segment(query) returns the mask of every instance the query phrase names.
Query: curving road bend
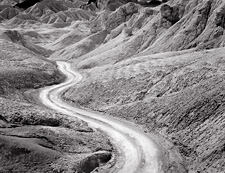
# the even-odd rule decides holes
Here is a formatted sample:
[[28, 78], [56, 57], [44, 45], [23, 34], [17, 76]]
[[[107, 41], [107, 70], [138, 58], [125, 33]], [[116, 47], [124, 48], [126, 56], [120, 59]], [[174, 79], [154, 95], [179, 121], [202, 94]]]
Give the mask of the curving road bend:
[[77, 117], [87, 122], [90, 126], [94, 128], [98, 128], [107, 133], [110, 138], [112, 142], [116, 147], [119, 154], [118, 159], [116, 165], [113, 170], [113, 172], [120, 173], [159, 173], [163, 172], [161, 166], [162, 164], [158, 156], [159, 152], [156, 144], [152, 141], [150, 137], [145, 134], [138, 129], [129, 124], [120, 121], [112, 117], [102, 115], [76, 108], [64, 102], [60, 97], [63, 91], [73, 86], [82, 80], [82, 76], [78, 73], [72, 70], [70, 63], [58, 61], [57, 63], [60, 71], [67, 76], [67, 80], [60, 84], [47, 87], [43, 89], [40, 93], [40, 99], [44, 105], [45, 105], [64, 114]]

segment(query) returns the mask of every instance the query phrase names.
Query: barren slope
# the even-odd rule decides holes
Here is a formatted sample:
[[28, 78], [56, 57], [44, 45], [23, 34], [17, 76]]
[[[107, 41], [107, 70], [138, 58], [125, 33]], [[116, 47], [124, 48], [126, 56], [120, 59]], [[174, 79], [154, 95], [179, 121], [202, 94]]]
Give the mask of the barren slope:
[[[15, 28], [33, 45], [30, 54], [37, 56], [40, 45], [55, 52], [50, 56], [50, 60], [68, 60], [73, 63], [75, 69], [80, 70], [86, 77], [81, 84], [72, 88], [65, 93], [64, 99], [72, 104], [102, 112], [134, 122], [140, 126], [147, 132], [155, 134], [157, 142], [161, 144], [172, 153], [177, 152], [180, 157], [187, 172], [225, 172], [224, 153], [224, 76], [224, 57], [225, 3], [221, 0], [171, 0], [153, 8], [148, 3], [127, 0], [100, 2], [100, 9], [96, 9], [91, 5], [81, 9], [76, 9], [85, 1], [43, 1], [18, 14], [8, 6], [1, 7], [0, 20], [9, 29]], [[43, 72], [36, 74], [35, 70], [31, 67], [32, 75], [19, 66], [18, 68], [25, 77], [33, 80], [35, 84], [27, 82], [22, 88], [30, 88], [43, 86], [40, 82], [46, 85], [56, 81], [52, 75], [55, 71], [55, 66], [46, 62], [44, 66], [40, 65], [37, 70]], [[15, 93], [21, 99], [21, 92], [15, 88], [21, 87], [21, 82], [16, 83], [7, 76], [7, 82], [0, 80], [4, 85], [2, 92], [6, 98], [11, 98], [10, 93]], [[176, 159], [171, 158], [167, 171], [174, 172], [181, 172], [175, 163]], [[15, 44], [7, 38], [15, 50], [21, 51], [25, 48]], [[5, 57], [2, 67], [4, 76], [11, 65], [6, 65]], [[12, 69], [17, 69], [18, 63], [13, 60], [10, 64], [15, 64]], [[110, 146], [104, 145], [107, 151], [111, 151]], [[6, 124], [4, 116], [1, 123]], [[7, 87], [7, 93], [3, 89]], [[41, 49], [41, 53], [46, 52]], [[8, 55], [10, 51], [3, 55]], [[52, 73], [45, 70], [49, 69]]]
[[78, 105], [103, 112], [132, 121], [142, 126], [146, 131], [161, 134], [166, 139], [173, 143], [173, 146], [166, 146], [172, 150], [177, 150], [185, 159], [184, 164], [187, 170], [193, 170], [203, 172], [217, 172], [224, 171], [224, 132], [223, 128], [224, 124], [223, 82], [224, 74], [224, 48], [214, 50], [170, 57], [167, 53], [153, 56], [140, 57], [112, 65], [92, 69], [88, 72], [87, 79], [77, 87], [68, 91], [65, 95], [65, 99]]
[[[47, 60], [43, 55], [47, 56], [48, 51], [28, 41], [37, 42], [43, 40], [43, 36], [34, 31], [26, 31], [8, 30], [1, 25], [0, 52], [0, 154], [0, 172], [4, 173], [11, 172], [67, 172], [84, 170], [89, 172], [111, 159], [111, 153], [113, 148], [110, 142], [106, 136], [98, 131], [92, 129], [84, 122], [75, 118], [67, 117], [63, 115], [39, 105], [28, 103], [27, 99], [34, 101], [32, 97], [36, 95], [31, 96], [24, 93], [35, 93], [38, 88], [62, 82], [65, 78], [59, 72], [55, 62]], [[33, 37], [33, 41], [29, 39]]]
[[[187, 171], [200, 172], [224, 172], [224, 147], [225, 143], [224, 136], [224, 93], [224, 52], [224, 2], [220, 0], [182, 1], [171, 0], [167, 3], [153, 9], [149, 8], [144, 8], [138, 5], [130, 3], [120, 7], [116, 11], [108, 13], [103, 11], [91, 22], [90, 35], [78, 42], [52, 55], [62, 59], [68, 59], [74, 62], [74, 67], [81, 70], [86, 77], [82, 83], [69, 90], [64, 96], [65, 100], [78, 106], [88, 108], [132, 121], [138, 124], [147, 131], [163, 137], [156, 139], [171, 151], [178, 151], [184, 159], [183, 163]], [[104, 32], [108, 33], [104, 39], [91, 40], [92, 45], [85, 47], [87, 40]], [[180, 172], [172, 163], [168, 169]]]

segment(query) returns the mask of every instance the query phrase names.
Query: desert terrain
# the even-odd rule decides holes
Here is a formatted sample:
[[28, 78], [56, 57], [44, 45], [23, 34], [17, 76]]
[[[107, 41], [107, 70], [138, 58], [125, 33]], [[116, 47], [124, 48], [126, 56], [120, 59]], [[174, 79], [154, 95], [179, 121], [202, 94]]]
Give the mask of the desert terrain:
[[105, 132], [89, 126], [87, 122], [77, 118], [63, 114], [44, 106], [38, 98], [39, 93], [44, 87], [65, 82], [65, 76], [58, 69], [57, 61], [65, 61], [71, 64], [73, 70], [79, 72], [83, 77], [82, 81], [72, 86], [62, 93], [62, 98], [68, 105], [107, 116], [132, 124], [154, 140], [162, 149], [165, 153], [163, 171], [167, 173], [225, 173], [225, 130], [224, 102], [225, 54], [225, 2], [221, 0], [172, 0], [164, 1], [110, 0], [98, 0], [99, 9], [95, 7], [94, 3], [79, 8], [87, 2], [83, 0], [46, 0], [31, 2], [27, 0], [0, 0], [0, 137], [0, 172], [103, 172], [110, 172], [110, 168], [115, 164], [117, 149]]

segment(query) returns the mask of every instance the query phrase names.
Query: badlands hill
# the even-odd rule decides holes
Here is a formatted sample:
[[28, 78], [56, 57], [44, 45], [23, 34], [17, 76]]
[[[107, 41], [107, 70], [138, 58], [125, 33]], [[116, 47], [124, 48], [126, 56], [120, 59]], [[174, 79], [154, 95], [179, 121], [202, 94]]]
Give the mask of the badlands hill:
[[[71, 171], [87, 169], [88, 171], [92, 170], [102, 162], [108, 161], [111, 157], [112, 146], [108, 140], [103, 134], [88, 127], [88, 125], [82, 121], [57, 113], [42, 106], [29, 103], [28, 100], [33, 101], [32, 97], [36, 98], [34, 89], [61, 82], [65, 79], [58, 71], [55, 63], [46, 59], [42, 56], [22, 46], [11, 41], [1, 38], [0, 43], [0, 116], [0, 173], [15, 172], [42, 172], [65, 171], [69, 172]], [[88, 163], [89, 167], [86, 166]]]
[[[68, 117], [43, 107], [40, 103], [36, 103], [38, 99], [38, 89], [42, 87], [62, 82], [66, 78], [57, 70], [57, 66], [54, 61], [47, 59], [53, 51], [40, 44], [43, 42], [50, 42], [64, 31], [59, 31], [50, 24], [58, 24], [54, 22], [47, 24], [39, 20], [33, 20], [38, 18], [38, 8], [32, 7], [29, 12], [19, 9], [14, 8], [4, 0], [0, 9], [1, 13], [0, 34], [0, 154], [0, 173], [17, 172], [73, 172], [77, 171], [82, 172], [89, 172], [111, 159], [113, 148], [108, 138], [103, 134], [97, 130], [92, 129], [84, 122], [75, 118]], [[87, 21], [92, 13], [88, 15], [79, 16], [79, 11], [76, 16], [71, 15], [70, 18], [76, 20], [87, 17]], [[53, 14], [63, 12], [60, 8]], [[40, 27], [40, 24], [47, 25], [46, 28]], [[69, 15], [75, 12], [64, 12]], [[67, 9], [70, 10], [82, 10], [80, 9]]]
[[83, 72], [86, 78], [83, 82], [68, 91], [64, 96], [65, 100], [78, 106], [84, 107], [129, 120], [139, 125], [148, 132], [157, 134], [156, 141], [160, 141], [168, 150], [179, 153], [183, 160], [182, 165], [183, 169], [178, 168], [175, 162], [168, 165], [167, 172], [224, 172], [224, 117], [224, 85], [223, 80], [224, 76], [224, 11], [225, 5], [222, 0], [181, 1], [171, 0], [154, 8], [144, 7], [139, 4], [131, 3], [120, 6], [114, 11], [101, 11], [95, 18], [85, 25], [85, 31], [90, 30], [86, 37], [67, 47], [63, 47], [51, 55], [51, 59], [64, 59], [73, 62], [75, 68]]
[[[105, 1], [99, 0], [99, 9], [95, 8], [92, 4], [82, 9], [77, 8], [86, 1], [71, 0], [43, 0], [26, 9], [14, 8], [5, 0], [0, 9], [0, 16], [1, 26], [0, 39], [5, 49], [11, 46], [18, 52], [24, 51], [29, 54], [26, 59], [26, 64], [5, 58], [3, 62], [9, 64], [2, 73], [5, 78], [0, 81], [3, 82], [2, 97], [4, 107], [8, 102], [17, 104], [16, 110], [28, 106], [37, 112], [40, 108], [24, 101], [24, 89], [36, 88], [63, 80], [56, 70], [54, 60], [66, 60], [73, 63], [73, 67], [84, 75], [84, 80], [66, 92], [63, 97], [66, 101], [77, 106], [97, 111], [134, 122], [147, 133], [151, 134], [158, 143], [168, 151], [167, 155], [168, 161], [164, 172], [216, 173], [225, 172], [224, 109], [224, 94], [225, 63], [224, 55], [225, 3], [221, 0], [175, 0], [163, 1], [109, 0]], [[89, 142], [90, 146], [82, 145], [92, 156], [97, 151], [95, 144], [99, 144], [104, 153], [105, 161], [109, 159], [110, 153], [113, 149], [109, 141], [97, 131], [91, 131], [83, 121], [81, 126], [74, 126], [85, 130], [75, 131], [76, 134], [85, 131], [89, 132], [85, 139], [95, 136], [97, 137]], [[62, 128], [70, 121], [74, 123], [81, 121], [62, 118], [63, 116], [46, 109], [44, 114], [53, 117], [55, 124], [45, 124], [46, 120], [33, 120], [34, 116], [28, 116], [32, 121], [31, 128], [35, 128], [34, 134], [38, 134], [43, 127], [50, 126], [56, 127], [52, 133]], [[19, 114], [20, 123], [26, 121], [22, 118], [27, 116], [27, 111], [16, 111], [8, 116], [7, 111], [2, 111], [2, 124], [12, 129], [4, 128], [8, 131], [0, 134], [11, 137], [20, 129], [11, 128], [18, 122], [12, 119]], [[72, 163], [67, 167], [58, 167], [63, 159], [68, 164], [67, 160], [57, 154], [60, 150], [57, 145], [53, 145], [55, 155], [50, 157], [42, 156], [50, 161], [52, 167], [36, 168], [40, 170], [51, 169], [60, 169], [66, 171], [70, 169], [77, 170], [81, 169], [80, 162]], [[18, 70], [24, 79], [18, 83], [11, 79], [9, 74], [17, 74]], [[33, 82], [22, 84], [31, 73]], [[47, 138], [55, 144], [59, 138]], [[15, 71], [6, 72], [16, 63]], [[36, 74], [35, 70], [44, 72]], [[16, 162], [17, 166], [25, 164]], [[54, 160], [55, 156], [62, 159]], [[10, 54], [14, 51], [9, 51], [6, 55]], [[23, 128], [22, 136], [26, 132]], [[6, 163], [5, 170], [9, 170]], [[26, 67], [29, 63], [31, 69]], [[12, 57], [16, 58], [16, 52]], [[33, 100], [29, 94], [29, 100]], [[36, 141], [35, 146], [40, 143]]]

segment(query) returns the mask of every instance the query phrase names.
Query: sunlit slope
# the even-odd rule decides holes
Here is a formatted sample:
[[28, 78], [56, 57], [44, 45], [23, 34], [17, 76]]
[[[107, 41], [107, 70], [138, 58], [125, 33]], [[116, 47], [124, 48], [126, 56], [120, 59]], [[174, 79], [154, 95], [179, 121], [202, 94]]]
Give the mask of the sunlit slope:
[[[224, 41], [224, 2], [220, 0], [184, 1], [171, 0], [167, 3], [155, 8], [144, 8], [136, 4], [130, 3], [120, 7], [115, 11], [109, 13], [105, 11], [101, 12], [94, 20], [90, 21], [90, 33], [83, 39], [53, 54], [51, 58], [56, 57], [74, 62], [74, 67], [83, 70], [83, 74], [86, 74], [86, 80], [65, 93], [65, 100], [83, 107], [106, 113], [132, 121], [142, 126], [146, 131], [159, 133], [166, 139], [164, 145], [170, 150], [179, 152], [184, 159], [184, 165], [187, 171], [212, 172], [224, 172], [224, 134], [223, 130], [224, 124], [224, 92]], [[98, 34], [103, 33], [103, 31], [107, 33], [104, 39], [89, 43], [93, 43], [84, 49], [87, 40]], [[174, 162], [169, 169], [176, 170]]]
[[[224, 80], [225, 76], [224, 71], [224, 48], [175, 56], [172, 53], [158, 54], [150, 56], [139, 57], [120, 62], [113, 65], [107, 65], [102, 67], [98, 67], [88, 70], [87, 79], [81, 84], [69, 90], [65, 95], [65, 99], [78, 105], [126, 119], [142, 126], [146, 131], [159, 133], [173, 144], [173, 150], [178, 151], [185, 160], [184, 165], [187, 170], [198, 170], [208, 172], [218, 172], [224, 169], [224, 152], [223, 148], [224, 142], [224, 100]], [[164, 145], [169, 148], [168, 144]]]
[[[89, 46], [93, 48], [82, 51], [87, 41], [81, 40], [79, 42], [71, 45], [52, 56], [52, 58], [56, 57], [60, 57], [60, 59], [74, 59], [74, 62], [81, 62], [78, 66], [89, 66], [89, 64], [95, 64], [94, 66], [104, 65], [110, 62], [114, 63], [133, 56], [153, 54], [161, 52], [185, 50], [188, 49], [201, 50], [207, 48], [207, 49], [219, 47], [223, 47], [224, 41], [223, 43], [224, 22], [223, 13], [224, 3], [221, 1], [216, 1], [206, 0], [201, 2], [195, 1], [171, 1], [158, 7], [152, 8], [147, 7], [145, 8], [137, 4], [129, 3], [120, 7], [113, 12], [103, 11], [94, 19], [90, 23], [90, 32], [88, 36], [99, 34], [104, 31], [108, 32], [107, 36], [103, 39], [98, 40], [98, 44], [94, 44], [95, 42]], [[81, 55], [80, 51], [84, 52]]]

